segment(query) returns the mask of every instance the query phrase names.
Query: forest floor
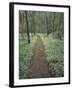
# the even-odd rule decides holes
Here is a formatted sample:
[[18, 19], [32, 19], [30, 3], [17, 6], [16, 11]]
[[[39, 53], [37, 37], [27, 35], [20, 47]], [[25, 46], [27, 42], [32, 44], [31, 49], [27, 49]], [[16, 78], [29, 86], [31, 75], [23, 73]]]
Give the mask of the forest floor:
[[49, 72], [48, 67], [48, 63], [47, 63], [44, 51], [44, 48], [42, 40], [40, 37], [41, 36], [38, 36], [35, 48], [34, 54], [32, 58], [32, 63], [30, 69], [30, 78], [44, 78], [49, 77], [49, 73], [48, 70]]

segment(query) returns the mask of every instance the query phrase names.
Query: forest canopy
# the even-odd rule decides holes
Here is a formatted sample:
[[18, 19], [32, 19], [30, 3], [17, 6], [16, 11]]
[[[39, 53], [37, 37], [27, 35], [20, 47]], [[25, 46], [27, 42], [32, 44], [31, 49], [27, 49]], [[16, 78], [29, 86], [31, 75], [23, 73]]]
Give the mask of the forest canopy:
[[29, 40], [27, 41], [30, 42], [30, 35], [28, 34], [35, 35], [37, 33], [43, 33], [47, 34], [47, 35], [52, 33], [52, 37], [55, 38], [62, 39], [64, 35], [64, 13], [62, 12], [48, 12], [42, 11], [44, 12], [40, 11], [26, 11], [20, 10], [19, 13], [19, 21], [20, 25], [19, 23], [20, 33], [27, 33], [27, 36]]

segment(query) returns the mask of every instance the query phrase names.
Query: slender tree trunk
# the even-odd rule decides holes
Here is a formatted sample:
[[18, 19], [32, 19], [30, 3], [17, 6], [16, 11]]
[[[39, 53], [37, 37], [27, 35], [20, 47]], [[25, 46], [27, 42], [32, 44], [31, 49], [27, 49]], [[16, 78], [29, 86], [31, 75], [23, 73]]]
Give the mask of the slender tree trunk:
[[53, 35], [54, 37], [54, 32], [55, 30], [54, 31], [55, 27], [54, 24], [55, 26], [55, 11], [53, 14]]
[[48, 19], [46, 14], [46, 24], [47, 34], [48, 36]]
[[33, 11], [33, 32], [35, 36], [35, 20], [34, 15], [35, 15]]
[[26, 22], [27, 34], [28, 39], [28, 43], [30, 43], [30, 39], [29, 30], [28, 22], [27, 11], [25, 11]]
[[40, 17], [40, 11], [39, 14], [39, 27], [38, 25], [39, 29], [39, 33], [41, 33], [41, 28]]

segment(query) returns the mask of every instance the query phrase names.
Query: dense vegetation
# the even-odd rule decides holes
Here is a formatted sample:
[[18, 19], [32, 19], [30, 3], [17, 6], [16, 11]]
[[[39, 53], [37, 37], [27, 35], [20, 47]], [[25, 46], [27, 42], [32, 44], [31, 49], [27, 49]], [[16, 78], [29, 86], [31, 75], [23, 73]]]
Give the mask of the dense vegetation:
[[42, 11], [44, 12], [38, 11], [26, 11], [20, 10], [19, 13], [19, 78], [21, 79], [25, 78], [29, 78], [29, 68], [31, 63], [31, 59], [33, 55], [34, 50], [37, 39], [37, 35], [41, 35], [40, 36], [42, 39], [44, 46], [45, 51], [46, 59], [48, 63], [49, 72], [51, 77], [60, 77], [64, 76], [64, 13], [60, 12], [48, 12]]
[[29, 70], [29, 69], [31, 62], [31, 58], [33, 55], [34, 48], [36, 40], [37, 37], [35, 36], [31, 39], [31, 43], [29, 45], [27, 41], [27, 40], [23, 38], [20, 36], [20, 40], [18, 41], [20, 41], [19, 46], [20, 50], [19, 48], [19, 76], [20, 80], [22, 78], [28, 78], [29, 74], [28, 76]]
[[49, 73], [50, 73], [50, 77], [56, 77], [59, 76], [57, 77], [64, 76], [64, 45], [63, 40], [55, 39], [52, 38], [50, 34], [48, 37], [46, 37], [43, 35], [41, 35], [42, 39], [44, 43], [45, 48], [45, 52], [48, 63]]

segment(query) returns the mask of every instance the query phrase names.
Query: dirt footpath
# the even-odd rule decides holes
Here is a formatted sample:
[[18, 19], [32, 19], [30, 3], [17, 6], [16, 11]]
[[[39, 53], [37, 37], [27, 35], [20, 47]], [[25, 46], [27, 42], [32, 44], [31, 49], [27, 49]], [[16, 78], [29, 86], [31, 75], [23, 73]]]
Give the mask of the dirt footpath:
[[34, 54], [32, 58], [32, 63], [30, 69], [30, 78], [44, 78], [49, 77], [48, 68], [48, 63], [46, 61], [46, 57], [45, 56], [43, 43], [41, 38], [40, 37], [39, 35], [38, 37], [35, 49]]

